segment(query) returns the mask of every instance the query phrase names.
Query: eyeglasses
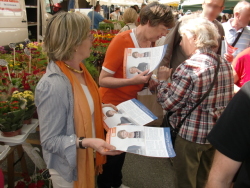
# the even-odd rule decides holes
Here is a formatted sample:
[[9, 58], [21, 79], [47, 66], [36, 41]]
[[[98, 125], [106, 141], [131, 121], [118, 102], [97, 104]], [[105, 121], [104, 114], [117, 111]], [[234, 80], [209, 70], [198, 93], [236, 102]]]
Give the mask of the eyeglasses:
[[223, 6], [211, 5], [213, 4], [205, 3], [204, 1], [204, 6], [205, 4], [208, 8], [216, 10], [220, 10]]

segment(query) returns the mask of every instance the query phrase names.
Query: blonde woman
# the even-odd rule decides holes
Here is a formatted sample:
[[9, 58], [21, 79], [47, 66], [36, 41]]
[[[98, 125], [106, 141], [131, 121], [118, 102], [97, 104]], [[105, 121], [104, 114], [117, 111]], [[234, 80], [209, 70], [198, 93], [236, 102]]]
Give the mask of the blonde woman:
[[126, 24], [119, 32], [120, 33], [124, 31], [131, 30], [135, 28], [136, 28], [136, 24], [135, 24], [138, 18], [138, 15], [136, 11], [132, 8], [127, 8], [124, 13], [123, 15], [123, 19]]
[[[44, 49], [51, 61], [47, 66], [46, 73], [39, 82], [36, 88], [35, 102], [37, 107], [40, 129], [40, 136], [44, 159], [50, 172], [54, 188], [94, 188], [95, 184], [94, 177], [96, 172], [102, 172], [102, 166], [106, 161], [104, 155], [115, 155], [122, 152], [106, 151], [106, 149], [116, 149], [104, 141], [104, 132], [102, 124], [102, 106], [97, 87], [91, 76], [81, 62], [90, 55], [93, 37], [90, 32], [90, 21], [88, 17], [83, 14], [77, 13], [58, 13], [51, 18], [48, 22], [44, 42]], [[94, 166], [94, 150], [96, 150], [95, 168]]]

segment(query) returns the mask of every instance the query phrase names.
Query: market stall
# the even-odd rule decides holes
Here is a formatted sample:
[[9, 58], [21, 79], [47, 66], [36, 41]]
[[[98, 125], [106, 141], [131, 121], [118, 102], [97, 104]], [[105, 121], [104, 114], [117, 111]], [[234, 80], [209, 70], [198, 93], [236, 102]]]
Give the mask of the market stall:
[[[189, 10], [193, 11], [202, 10], [202, 5], [204, 1], [202, 0], [190, 0], [186, 1], [183, 1], [185, 2], [181, 4], [181, 7], [184, 11], [185, 13], [188, 9]], [[225, 10], [229, 10], [233, 8], [239, 1], [233, 0], [228, 0], [226, 1], [225, 2]]]
[[[158, 1], [161, 5], [162, 4], [174, 7], [178, 7], [180, 3], [180, 0], [160, 0]], [[150, 0], [148, 3], [154, 2], [154, 0]]]

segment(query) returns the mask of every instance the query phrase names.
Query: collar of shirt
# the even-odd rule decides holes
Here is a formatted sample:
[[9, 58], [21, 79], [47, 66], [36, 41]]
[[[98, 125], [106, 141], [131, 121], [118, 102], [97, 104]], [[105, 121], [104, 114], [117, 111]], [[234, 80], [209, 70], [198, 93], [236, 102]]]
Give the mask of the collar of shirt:
[[194, 54], [194, 55], [205, 54], [211, 54], [215, 55], [215, 52], [210, 48], [199, 48], [201, 49], [197, 49]]
[[228, 20], [225, 25], [226, 25], [228, 31], [234, 31], [236, 33], [242, 32], [243, 28], [242, 28], [237, 31], [236, 30], [236, 29], [232, 27], [232, 21], [235, 19], [233, 18], [232, 18]]
[[54, 74], [57, 74], [61, 76], [66, 77], [65, 75], [56, 64], [54, 61], [49, 61], [51, 62], [47, 65], [46, 72], [47, 75], [50, 76]]

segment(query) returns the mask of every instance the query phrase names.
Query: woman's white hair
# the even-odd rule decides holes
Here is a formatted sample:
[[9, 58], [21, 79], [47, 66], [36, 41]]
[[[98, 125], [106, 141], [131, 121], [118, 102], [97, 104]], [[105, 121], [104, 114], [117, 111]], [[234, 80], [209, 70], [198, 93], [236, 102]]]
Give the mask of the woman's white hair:
[[198, 49], [203, 48], [209, 48], [214, 49], [218, 47], [218, 39], [220, 36], [218, 32], [218, 30], [214, 24], [205, 18], [197, 17], [197, 16], [194, 18], [190, 17], [190, 19], [187, 19], [183, 20], [179, 29], [179, 32], [182, 37], [184, 34], [188, 37], [186, 38], [192, 38], [192, 37], [196, 38], [196, 43], [195, 41], [196, 46]]

